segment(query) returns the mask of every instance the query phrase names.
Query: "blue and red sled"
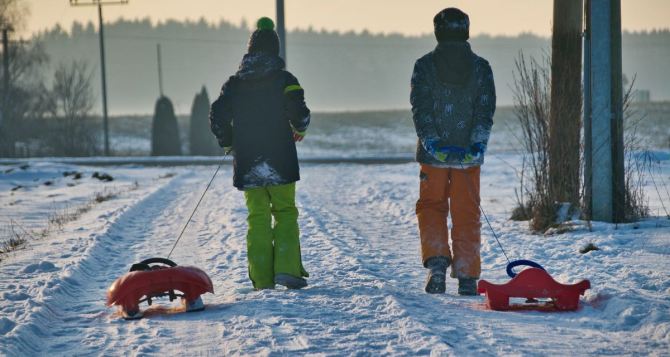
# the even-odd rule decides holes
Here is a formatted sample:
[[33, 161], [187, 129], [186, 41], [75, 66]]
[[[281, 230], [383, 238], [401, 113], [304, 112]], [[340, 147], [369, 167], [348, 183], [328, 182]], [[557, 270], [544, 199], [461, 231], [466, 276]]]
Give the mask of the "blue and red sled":
[[[538, 264], [527, 261], [515, 261], [508, 266], [508, 274], [513, 277], [509, 282], [502, 284], [495, 284], [481, 279], [478, 284], [478, 293], [486, 295], [486, 305], [489, 309], [501, 311], [518, 310], [561, 311], [576, 311], [579, 307], [579, 298], [590, 286], [589, 280], [583, 280], [575, 284], [564, 284], [557, 282]], [[534, 267], [525, 269], [517, 274], [511, 273], [511, 268], [520, 265], [530, 265]], [[521, 303], [510, 303], [513, 298], [521, 298], [526, 300]]]

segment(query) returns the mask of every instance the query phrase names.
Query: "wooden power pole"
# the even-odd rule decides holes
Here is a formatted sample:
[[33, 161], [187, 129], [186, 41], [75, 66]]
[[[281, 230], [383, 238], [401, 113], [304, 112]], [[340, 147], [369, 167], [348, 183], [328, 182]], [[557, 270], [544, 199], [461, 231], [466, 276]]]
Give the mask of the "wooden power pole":
[[99, 26], [100, 59], [101, 63], [102, 98], [103, 108], [103, 119], [104, 141], [104, 152], [105, 156], [110, 156], [110, 151], [109, 135], [108, 114], [107, 88], [106, 73], [106, 62], [104, 36], [104, 30], [103, 13], [102, 11], [103, 5], [120, 5], [127, 4], [129, 0], [70, 0], [70, 6], [97, 6], [98, 10]]
[[2, 109], [0, 112], [0, 140], [4, 142], [0, 144], [0, 154], [12, 157], [15, 155], [15, 146], [14, 125], [10, 108], [11, 86], [10, 57], [9, 34], [13, 29], [11, 25], [4, 23], [0, 24], [2, 33], [3, 65], [3, 86]]
[[551, 66], [551, 93], [549, 155], [549, 188], [552, 199], [556, 202], [567, 202], [579, 206], [580, 190], [580, 143], [582, 95], [582, 46], [583, 24], [583, 0], [554, 0]]

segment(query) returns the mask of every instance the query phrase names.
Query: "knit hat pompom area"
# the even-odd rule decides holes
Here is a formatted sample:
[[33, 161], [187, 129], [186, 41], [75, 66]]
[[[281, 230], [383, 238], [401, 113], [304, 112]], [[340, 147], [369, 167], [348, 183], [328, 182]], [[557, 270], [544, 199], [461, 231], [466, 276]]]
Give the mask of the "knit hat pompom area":
[[262, 17], [256, 22], [257, 28], [252, 34], [249, 41], [248, 48], [248, 53], [264, 53], [272, 55], [278, 55], [280, 47], [279, 38], [277, 32], [274, 31], [275, 25], [271, 19], [267, 17]]
[[261, 17], [257, 22], [257, 29], [260, 30], [274, 30], [275, 25], [273, 21], [270, 18], [266, 17]]
[[451, 7], [453, 8], [447, 8], [439, 12], [433, 19], [435, 36], [439, 42], [446, 41], [467, 41], [469, 38], [469, 31], [470, 23], [468, 15], [459, 9]]

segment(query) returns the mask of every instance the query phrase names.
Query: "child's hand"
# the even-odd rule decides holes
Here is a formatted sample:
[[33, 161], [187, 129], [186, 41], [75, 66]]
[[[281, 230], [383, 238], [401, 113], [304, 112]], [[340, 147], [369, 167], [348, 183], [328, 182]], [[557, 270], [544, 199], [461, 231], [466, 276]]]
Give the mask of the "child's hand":
[[306, 134], [306, 131], [300, 132], [294, 130], [293, 132], [293, 136], [294, 142], [301, 142], [304, 138]]

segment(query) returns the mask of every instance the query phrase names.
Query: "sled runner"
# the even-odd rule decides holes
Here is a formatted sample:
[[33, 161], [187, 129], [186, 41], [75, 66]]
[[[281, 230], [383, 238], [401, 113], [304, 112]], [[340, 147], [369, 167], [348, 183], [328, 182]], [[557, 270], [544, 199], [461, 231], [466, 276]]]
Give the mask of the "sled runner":
[[170, 301], [180, 298], [185, 311], [201, 311], [205, 308], [200, 295], [208, 292], [213, 293], [213, 286], [211, 280], [205, 272], [197, 268], [188, 266], [179, 266], [171, 260], [163, 258], [150, 258], [131, 266], [130, 271], [116, 280], [110, 287], [107, 294], [107, 306], [119, 305], [124, 319], [138, 319], [144, 317], [138, 305], [143, 302], [152, 305], [153, 299], [160, 297], [168, 297]]
[[[553, 311], [573, 311], [578, 309], [579, 303], [579, 296], [584, 294], [586, 290], [590, 288], [590, 282], [586, 280], [570, 285], [558, 283], [538, 264], [528, 261], [516, 261], [509, 264], [507, 270], [512, 279], [504, 284], [494, 284], [482, 279], [478, 284], [478, 293], [486, 295], [486, 303], [488, 308], [494, 310], [530, 310]], [[517, 275], [512, 272], [512, 268], [521, 265], [528, 265], [533, 266], [522, 271]], [[527, 302], [520, 304], [510, 304], [510, 298], [525, 298]]]

